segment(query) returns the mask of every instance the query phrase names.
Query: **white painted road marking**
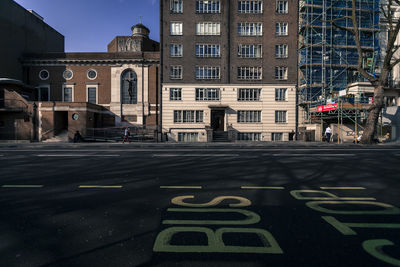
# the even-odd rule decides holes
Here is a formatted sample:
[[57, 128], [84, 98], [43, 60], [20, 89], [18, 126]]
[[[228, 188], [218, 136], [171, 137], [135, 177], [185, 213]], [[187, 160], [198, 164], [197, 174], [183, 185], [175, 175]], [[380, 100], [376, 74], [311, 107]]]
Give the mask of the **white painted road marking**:
[[41, 188], [44, 186], [42, 185], [2, 185], [2, 188]]
[[202, 189], [202, 186], [160, 186], [160, 189]]
[[80, 185], [79, 188], [86, 188], [84, 189], [93, 188], [110, 189], [120, 189], [123, 187], [120, 185], [110, 185], [106, 186], [98, 185]]
[[268, 189], [277, 190], [281, 190], [285, 189], [284, 187], [280, 187], [266, 186], [241, 186], [241, 189]]
[[153, 154], [153, 157], [237, 157], [240, 155], [238, 154]]
[[121, 155], [115, 154], [104, 155], [92, 154], [38, 154], [34, 156], [43, 157], [118, 157]]
[[275, 157], [352, 157], [356, 155], [354, 154], [263, 154], [263, 156], [271, 156], [271, 155]]
[[364, 190], [367, 188], [361, 187], [320, 187], [320, 189], [327, 190], [331, 189], [332, 190], [337, 190], [335, 189], [342, 190]]

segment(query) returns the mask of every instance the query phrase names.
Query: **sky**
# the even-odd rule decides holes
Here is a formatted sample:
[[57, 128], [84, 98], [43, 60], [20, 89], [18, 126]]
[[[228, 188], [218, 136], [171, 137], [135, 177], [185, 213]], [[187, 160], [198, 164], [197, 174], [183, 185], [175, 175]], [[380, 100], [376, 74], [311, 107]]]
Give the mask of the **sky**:
[[32, 9], [41, 16], [43, 17], [45, 22], [60, 33], [65, 36], [65, 48], [66, 52], [106, 52], [108, 43], [116, 36], [126, 36], [131, 35], [131, 27], [141, 21], [146, 26], [150, 29], [150, 38], [159, 42], [159, 0], [13, 0], [27, 9]]

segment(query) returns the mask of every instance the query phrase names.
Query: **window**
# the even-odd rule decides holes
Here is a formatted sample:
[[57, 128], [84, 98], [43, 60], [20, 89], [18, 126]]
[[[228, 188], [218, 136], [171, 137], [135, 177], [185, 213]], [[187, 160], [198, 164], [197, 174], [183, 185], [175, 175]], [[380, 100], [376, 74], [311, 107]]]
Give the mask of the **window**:
[[238, 12], [241, 13], [263, 13], [263, 1], [260, 1], [248, 0], [246, 1], [238, 1]]
[[262, 58], [262, 46], [261, 44], [257, 45], [250, 44], [252, 45], [239, 44], [238, 47], [238, 57], [243, 58]]
[[132, 70], [130, 69], [126, 69], [121, 75], [121, 90], [122, 104], [137, 104], [137, 77], [136, 73]]
[[196, 13], [220, 13], [220, 1], [218, 0], [196, 0]]
[[280, 80], [287, 80], [287, 67], [275, 67], [275, 79]]
[[238, 76], [237, 76], [239, 80], [261, 80], [262, 78], [262, 67], [238, 67]]
[[283, 141], [283, 133], [271, 133], [271, 141]]
[[276, 23], [276, 35], [279, 36], [287, 36], [288, 34], [288, 23], [286, 22], [280, 22]]
[[63, 78], [66, 80], [71, 80], [73, 77], [73, 71], [69, 69], [66, 69], [63, 73]]
[[73, 102], [73, 87], [68, 85], [69, 86], [64, 86], [63, 89], [63, 102]]
[[279, 14], [287, 14], [288, 12], [288, 4], [287, 0], [276, 0], [276, 13]]
[[287, 111], [275, 111], [275, 123], [286, 123], [287, 121]]
[[257, 123], [261, 122], [261, 111], [247, 110], [238, 110], [237, 113], [237, 122], [242, 123]]
[[170, 79], [182, 79], [182, 66], [171, 66], [170, 69]]
[[196, 78], [197, 79], [206, 79], [204, 80], [213, 79], [220, 79], [220, 68], [219, 66], [215, 67], [207, 66], [196, 66], [195, 72]]
[[170, 88], [170, 100], [182, 100], [182, 88]]
[[198, 142], [198, 133], [186, 132], [179, 132], [178, 135], [178, 142]]
[[241, 36], [262, 36], [262, 23], [249, 23], [243, 22], [245, 23], [238, 23], [238, 35]]
[[93, 80], [97, 78], [97, 71], [93, 69], [89, 69], [87, 72], [87, 78], [91, 80]]
[[196, 35], [220, 35], [220, 23], [212, 22], [199, 22], [201, 23], [196, 23]]
[[171, 22], [170, 27], [170, 34], [173, 35], [182, 35], [183, 33], [183, 23], [181, 22]]
[[261, 141], [261, 133], [255, 132], [239, 132], [237, 136], [237, 139], [241, 141]]
[[97, 104], [97, 87], [92, 87], [92, 86], [87, 88], [87, 102], [95, 104]]
[[196, 57], [220, 57], [220, 45], [218, 44], [196, 44], [195, 49], [196, 53]]
[[259, 101], [260, 99], [261, 88], [239, 88], [238, 91], [238, 101]]
[[278, 58], [287, 58], [288, 56], [288, 45], [286, 44], [277, 44], [279, 45], [275, 45], [275, 57]]
[[278, 101], [285, 101], [286, 99], [286, 95], [287, 89], [285, 88], [275, 88], [275, 100]]
[[42, 86], [38, 88], [39, 100], [40, 101], [50, 101], [50, 87], [48, 86]]
[[203, 116], [204, 118], [203, 110], [174, 110], [174, 123], [203, 123]]
[[183, 0], [170, 0], [170, 12], [173, 13], [183, 13]]
[[220, 99], [220, 89], [218, 88], [196, 88], [196, 101], [219, 101]]
[[170, 47], [170, 56], [173, 57], [182, 57], [183, 55], [183, 48], [182, 44], [171, 44]]
[[49, 72], [46, 70], [44, 69], [40, 71], [39, 74], [39, 78], [42, 80], [47, 80], [49, 77]]

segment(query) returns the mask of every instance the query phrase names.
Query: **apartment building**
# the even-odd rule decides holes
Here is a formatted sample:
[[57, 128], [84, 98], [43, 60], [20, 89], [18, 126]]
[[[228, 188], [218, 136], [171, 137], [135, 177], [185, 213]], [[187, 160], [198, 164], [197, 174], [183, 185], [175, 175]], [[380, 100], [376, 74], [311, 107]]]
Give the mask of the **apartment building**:
[[296, 126], [297, 37], [297, 18], [298, 2], [293, 0], [161, 0], [161, 33], [162, 125], [163, 130], [167, 135], [169, 140], [178, 141], [233, 141], [237, 140], [260, 141], [286, 141], [293, 138]]

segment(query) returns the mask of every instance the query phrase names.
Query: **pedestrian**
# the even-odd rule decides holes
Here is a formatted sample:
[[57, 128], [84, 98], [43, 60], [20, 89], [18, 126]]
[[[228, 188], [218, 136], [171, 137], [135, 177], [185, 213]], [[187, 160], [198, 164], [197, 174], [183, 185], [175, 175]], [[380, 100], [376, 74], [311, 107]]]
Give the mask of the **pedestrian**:
[[331, 136], [332, 132], [331, 128], [328, 126], [325, 131], [326, 142], [327, 141], [329, 144]]
[[82, 140], [82, 136], [80, 135], [79, 131], [75, 131], [77, 132], [74, 134], [73, 142], [76, 143], [81, 141]]
[[122, 144], [123, 143], [126, 141], [128, 141], [130, 144], [129, 134], [130, 136], [129, 128], [127, 127], [124, 132], [124, 136]]

